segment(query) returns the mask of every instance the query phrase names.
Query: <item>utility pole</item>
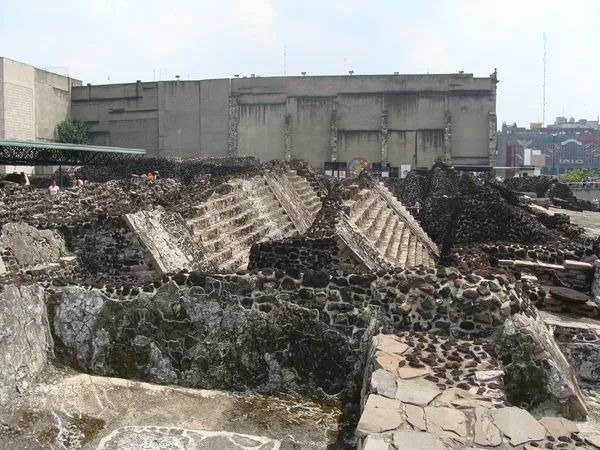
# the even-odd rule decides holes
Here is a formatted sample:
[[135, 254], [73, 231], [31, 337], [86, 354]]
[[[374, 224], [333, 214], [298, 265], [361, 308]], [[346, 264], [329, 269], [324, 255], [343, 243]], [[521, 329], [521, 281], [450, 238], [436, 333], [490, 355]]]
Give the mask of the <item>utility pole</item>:
[[542, 126], [546, 125], [545, 124], [546, 101], [546, 73], [547, 63], [546, 42], [546, 33], [544, 33], [544, 44], [543, 65], [543, 72], [544, 70], [543, 77], [543, 111], [542, 122], [543, 122]]

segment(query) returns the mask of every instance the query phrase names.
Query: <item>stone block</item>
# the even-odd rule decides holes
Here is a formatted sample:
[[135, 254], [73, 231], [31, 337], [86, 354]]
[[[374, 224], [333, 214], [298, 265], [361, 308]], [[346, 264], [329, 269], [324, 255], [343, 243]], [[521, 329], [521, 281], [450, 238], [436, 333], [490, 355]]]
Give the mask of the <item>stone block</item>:
[[593, 265], [586, 262], [582, 262], [569, 260], [566, 260], [563, 265], [566, 269], [581, 270], [590, 270], [594, 268], [594, 266]]
[[505, 260], [499, 260], [498, 263], [499, 266], [511, 266], [515, 264], [515, 261], [511, 260], [503, 259]]

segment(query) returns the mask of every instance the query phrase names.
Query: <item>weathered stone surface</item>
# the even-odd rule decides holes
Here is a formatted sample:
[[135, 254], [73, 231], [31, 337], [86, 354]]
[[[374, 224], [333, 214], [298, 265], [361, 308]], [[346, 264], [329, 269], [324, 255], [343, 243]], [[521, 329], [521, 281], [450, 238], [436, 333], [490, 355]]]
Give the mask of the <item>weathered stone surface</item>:
[[[506, 320], [495, 336], [495, 344], [498, 355], [504, 362], [504, 382], [509, 400], [513, 405], [530, 407], [546, 401], [566, 418], [579, 419], [587, 416], [588, 412], [576, 379], [571, 367], [558, 347], [540, 315], [533, 318], [520, 314], [515, 314]], [[536, 359], [536, 354], [541, 357]]]
[[475, 411], [476, 420], [474, 426], [474, 443], [478, 445], [489, 446], [499, 446], [502, 442], [502, 438], [500, 432], [491, 420], [489, 416], [489, 409], [478, 407]]
[[447, 448], [434, 434], [411, 431], [403, 431], [401, 432], [394, 433], [393, 440], [394, 445], [397, 450], [447, 450]]
[[556, 299], [567, 302], [578, 303], [585, 303], [589, 301], [589, 297], [581, 292], [566, 288], [562, 287], [550, 287], [550, 294]]
[[485, 382], [500, 378], [504, 375], [504, 371], [498, 370], [492, 370], [488, 371], [476, 371], [475, 373], [475, 377], [477, 381]]
[[57, 232], [50, 230], [40, 230], [24, 223], [7, 223], [2, 228], [2, 234], [0, 237], [0, 243], [9, 248], [16, 263], [21, 268], [27, 268], [45, 264], [58, 262], [61, 257], [69, 255], [63, 238]]
[[396, 429], [402, 425], [403, 421], [402, 410], [402, 406], [401, 402], [373, 394], [371, 394], [368, 399], [356, 430], [357, 436], [362, 437], [372, 433], [379, 433]]
[[375, 435], [370, 435], [366, 437], [363, 443], [363, 450], [393, 450], [390, 444], [386, 443], [383, 437]]
[[24, 390], [26, 386], [46, 365], [52, 350], [52, 339], [50, 335], [43, 290], [40, 286], [34, 285], [27, 286], [5, 285], [3, 290], [0, 294], [0, 406], [5, 406], [9, 396], [15, 394], [18, 386], [20, 390]]
[[399, 341], [397, 337], [393, 335], [380, 334], [377, 338], [378, 340], [377, 349], [386, 352], [401, 355], [408, 349], [408, 345]]
[[374, 359], [375, 367], [379, 369], [380, 368], [388, 371], [393, 372], [397, 370], [400, 362], [405, 360], [401, 356], [381, 351], [377, 351]]
[[427, 425], [425, 419], [425, 414], [423, 408], [411, 404], [407, 404], [405, 407], [405, 411], [408, 422], [418, 431], [427, 431]]
[[490, 412], [494, 425], [498, 427], [500, 431], [510, 438], [510, 443], [514, 446], [531, 441], [538, 441], [544, 439], [546, 432], [545, 428], [527, 411], [516, 407], [508, 407], [506, 408], [496, 409]]
[[414, 368], [406, 366], [399, 368], [397, 372], [400, 378], [405, 379], [411, 379], [421, 377], [432, 373], [432, 371], [429, 367], [421, 368]]
[[371, 379], [371, 391], [389, 398], [394, 398], [396, 394], [397, 389], [396, 376], [392, 373], [382, 369], [378, 369], [373, 372]]
[[597, 448], [600, 448], [600, 435], [596, 435], [594, 436], [590, 436], [586, 437], [586, 442], [587, 442]]
[[433, 383], [427, 380], [420, 378], [408, 380], [397, 379], [397, 389], [395, 394], [395, 398], [405, 403], [421, 406], [427, 406], [434, 398], [440, 394], [440, 389]]
[[[132, 377], [154, 382], [179, 384], [190, 387], [244, 389], [255, 383], [254, 389], [265, 392], [287, 388], [294, 389], [305, 383], [313, 383], [330, 393], [339, 392], [353, 372], [353, 364], [348, 339], [338, 332], [330, 336], [328, 324], [320, 321], [318, 312], [270, 297], [256, 298], [257, 305], [247, 310], [243, 305], [245, 289], [256, 278], [238, 279], [233, 284], [224, 278], [206, 276], [193, 287], [181, 287], [172, 281], [160, 287], [156, 293], [141, 293], [130, 301], [118, 301], [109, 299], [96, 289], [87, 290], [79, 287], [66, 287], [55, 299], [53, 326], [63, 358], [80, 369], [108, 376]], [[302, 344], [291, 336], [303, 336]], [[393, 398], [395, 391], [394, 385], [388, 394]], [[323, 354], [328, 355], [324, 364]], [[367, 326], [370, 319], [365, 316]]]
[[538, 421], [545, 427], [548, 432], [548, 434], [556, 438], [563, 436], [569, 436], [573, 433], [579, 432], [578, 426], [573, 422], [563, 418], [559, 417], [544, 417]]
[[454, 433], [464, 440], [467, 436], [467, 418], [463, 412], [452, 408], [442, 407], [427, 407], [424, 409], [428, 426], [428, 431], [435, 434], [443, 434], [440, 432], [445, 431]]

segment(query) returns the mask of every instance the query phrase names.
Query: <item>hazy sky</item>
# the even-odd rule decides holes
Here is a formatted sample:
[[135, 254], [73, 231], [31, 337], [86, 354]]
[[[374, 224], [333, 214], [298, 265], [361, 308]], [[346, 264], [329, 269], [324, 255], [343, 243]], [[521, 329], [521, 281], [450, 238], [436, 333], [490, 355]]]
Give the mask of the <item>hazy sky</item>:
[[358, 74], [466, 72], [485, 78], [498, 68], [498, 120], [523, 124], [542, 119], [543, 33], [547, 33], [547, 91], [546, 124], [563, 114], [577, 118], [595, 119], [600, 112], [599, 0], [574, 0], [569, 2], [548, 0], [429, 0], [425, 2], [401, 0], [90, 0], [26, 0], [14, 1], [4, 0], [0, 15], [0, 55], [44, 68], [67, 66], [70, 76], [96, 84], [141, 80], [172, 79], [178, 74], [183, 79], [221, 78], [254, 73], [263, 76], [284, 75], [284, 44], [287, 48], [287, 75], [341, 74], [352, 69]]

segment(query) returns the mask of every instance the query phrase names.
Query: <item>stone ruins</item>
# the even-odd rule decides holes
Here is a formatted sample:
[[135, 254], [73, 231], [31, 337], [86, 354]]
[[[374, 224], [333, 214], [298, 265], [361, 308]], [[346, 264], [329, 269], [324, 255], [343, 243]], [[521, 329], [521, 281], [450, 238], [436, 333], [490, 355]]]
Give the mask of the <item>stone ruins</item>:
[[[438, 163], [427, 173], [411, 172], [405, 179], [385, 178], [364, 172], [357, 178], [339, 179], [323, 176], [304, 163], [235, 158], [141, 159], [121, 167], [83, 167], [68, 176], [87, 176], [88, 185], [64, 188], [53, 198], [44, 189], [16, 188], [0, 190], [0, 277], [0, 448], [31, 449], [350, 449], [369, 450], [600, 449], [600, 238], [572, 222], [568, 212], [594, 209], [573, 197], [568, 186], [539, 177], [503, 182], [481, 180]], [[158, 169], [162, 177], [149, 181], [137, 175]], [[407, 208], [418, 201], [421, 209]]]

